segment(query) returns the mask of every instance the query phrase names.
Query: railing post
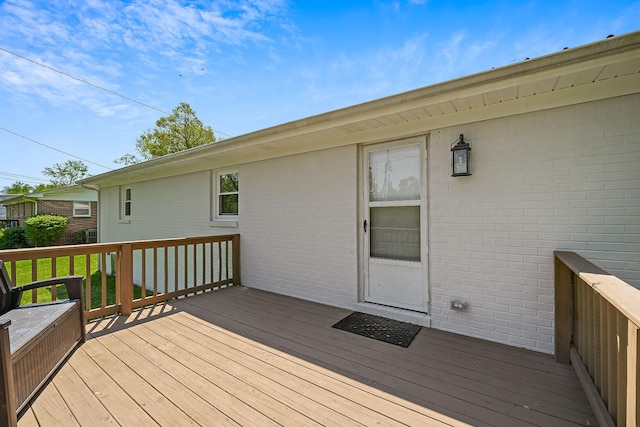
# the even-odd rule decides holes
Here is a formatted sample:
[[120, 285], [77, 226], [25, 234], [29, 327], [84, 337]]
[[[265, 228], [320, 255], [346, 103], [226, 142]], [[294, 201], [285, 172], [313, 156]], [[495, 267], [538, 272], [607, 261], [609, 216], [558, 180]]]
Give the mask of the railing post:
[[572, 296], [571, 277], [573, 272], [560, 261], [557, 256], [554, 256], [555, 282], [554, 290], [555, 310], [555, 360], [560, 363], [570, 364], [570, 350], [572, 330]]
[[4, 426], [13, 427], [17, 426], [17, 416], [16, 412], [17, 408], [14, 379], [12, 356], [10, 351], [9, 328], [11, 321], [8, 320], [0, 324], [0, 368], [2, 376], [0, 386], [0, 426]]
[[129, 243], [124, 243], [121, 248], [120, 259], [118, 265], [119, 269], [118, 274], [120, 278], [121, 306], [121, 315], [129, 315], [132, 313], [133, 297], [133, 254], [132, 245]]
[[233, 269], [233, 283], [235, 287], [241, 285], [241, 274], [240, 241], [240, 236], [241, 235], [237, 234], [233, 236], [232, 245], [232, 253], [233, 261], [232, 259], [233, 265], [232, 263]]

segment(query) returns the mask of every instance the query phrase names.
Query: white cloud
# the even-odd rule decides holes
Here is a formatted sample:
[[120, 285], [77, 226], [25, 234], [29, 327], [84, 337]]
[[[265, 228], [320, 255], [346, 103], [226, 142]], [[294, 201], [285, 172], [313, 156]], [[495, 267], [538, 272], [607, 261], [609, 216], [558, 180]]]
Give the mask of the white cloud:
[[[92, 83], [117, 92], [119, 88], [111, 83], [120, 77], [128, 77], [128, 81], [143, 82], [153, 75], [166, 72], [203, 74], [216, 51], [215, 60], [221, 58], [238, 59], [238, 52], [220, 53], [220, 49], [250, 43], [265, 43], [268, 47], [275, 31], [281, 31], [286, 38], [292, 29], [278, 15], [287, 4], [281, 0], [216, 1], [202, 7], [174, 0], [136, 0], [125, 2], [38, 0], [6, 0], [0, 7], [3, 24], [0, 30], [1, 47]], [[65, 76], [16, 57], [10, 58], [0, 52], [0, 63], [4, 63], [6, 72], [0, 73], [0, 80], [5, 86], [4, 90], [17, 95], [26, 96], [30, 94], [46, 100], [53, 105], [82, 105], [103, 116], [119, 111], [120, 100]], [[127, 76], [133, 69], [141, 74]], [[277, 51], [271, 51], [271, 57], [277, 58]]]

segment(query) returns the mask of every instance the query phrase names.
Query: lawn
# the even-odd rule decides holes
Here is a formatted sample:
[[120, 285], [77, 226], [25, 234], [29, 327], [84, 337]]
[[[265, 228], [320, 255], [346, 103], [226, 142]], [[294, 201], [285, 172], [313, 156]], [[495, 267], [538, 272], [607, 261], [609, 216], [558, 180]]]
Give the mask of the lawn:
[[[102, 274], [98, 267], [98, 254], [93, 254], [90, 259], [91, 282], [91, 309], [100, 308], [102, 303]], [[56, 276], [77, 275], [85, 276], [86, 272], [86, 257], [83, 255], [74, 257], [74, 271], [70, 273], [69, 264], [69, 257], [56, 258]], [[13, 281], [19, 285], [28, 283], [32, 281], [32, 276], [31, 261], [18, 261], [16, 264], [16, 280]], [[107, 276], [106, 293], [106, 306], [116, 304], [116, 282], [114, 276]], [[51, 277], [51, 259], [39, 259], [37, 262], [38, 280], [46, 279]], [[48, 302], [52, 300], [52, 292], [51, 287], [47, 287], [38, 289], [37, 302]], [[64, 285], [60, 285], [56, 287], [57, 299], [66, 299], [68, 296]], [[22, 298], [21, 304], [28, 304], [32, 302], [32, 297], [31, 292], [26, 292]], [[134, 285], [134, 299], [141, 297], [141, 288]], [[83, 281], [83, 288], [86, 300], [86, 277]], [[152, 294], [147, 290], [147, 295]]]

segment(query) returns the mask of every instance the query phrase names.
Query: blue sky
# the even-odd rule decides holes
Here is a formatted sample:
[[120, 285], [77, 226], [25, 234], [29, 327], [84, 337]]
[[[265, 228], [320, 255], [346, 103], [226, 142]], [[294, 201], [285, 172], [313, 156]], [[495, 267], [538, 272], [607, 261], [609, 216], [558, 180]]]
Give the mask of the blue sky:
[[18, 180], [32, 184], [39, 180], [48, 182], [41, 169], [69, 160], [83, 159], [93, 175], [121, 167], [112, 161], [126, 153], [135, 153], [135, 139], [181, 102], [189, 103], [203, 122], [216, 130], [217, 137], [235, 136], [317, 114], [498, 67], [604, 39], [609, 34], [617, 35], [640, 30], [640, 1], [499, 1], [462, 1], [404, 0], [399, 1], [277, 0], [212, 1], [192, 0], [41, 0], [0, 0], [0, 189]]

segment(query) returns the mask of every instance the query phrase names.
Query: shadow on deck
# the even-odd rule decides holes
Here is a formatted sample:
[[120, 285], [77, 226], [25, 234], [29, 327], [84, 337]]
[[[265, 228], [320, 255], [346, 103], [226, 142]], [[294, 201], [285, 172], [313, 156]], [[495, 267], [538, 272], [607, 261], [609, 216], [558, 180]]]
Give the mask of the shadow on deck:
[[350, 311], [243, 287], [234, 287], [189, 297], [123, 316], [88, 324], [89, 340], [78, 349], [22, 415], [18, 426], [179, 425], [312, 425], [511, 426], [574, 426], [597, 425], [572, 367], [554, 362], [551, 356], [430, 329], [423, 328], [407, 349], [331, 328]]

